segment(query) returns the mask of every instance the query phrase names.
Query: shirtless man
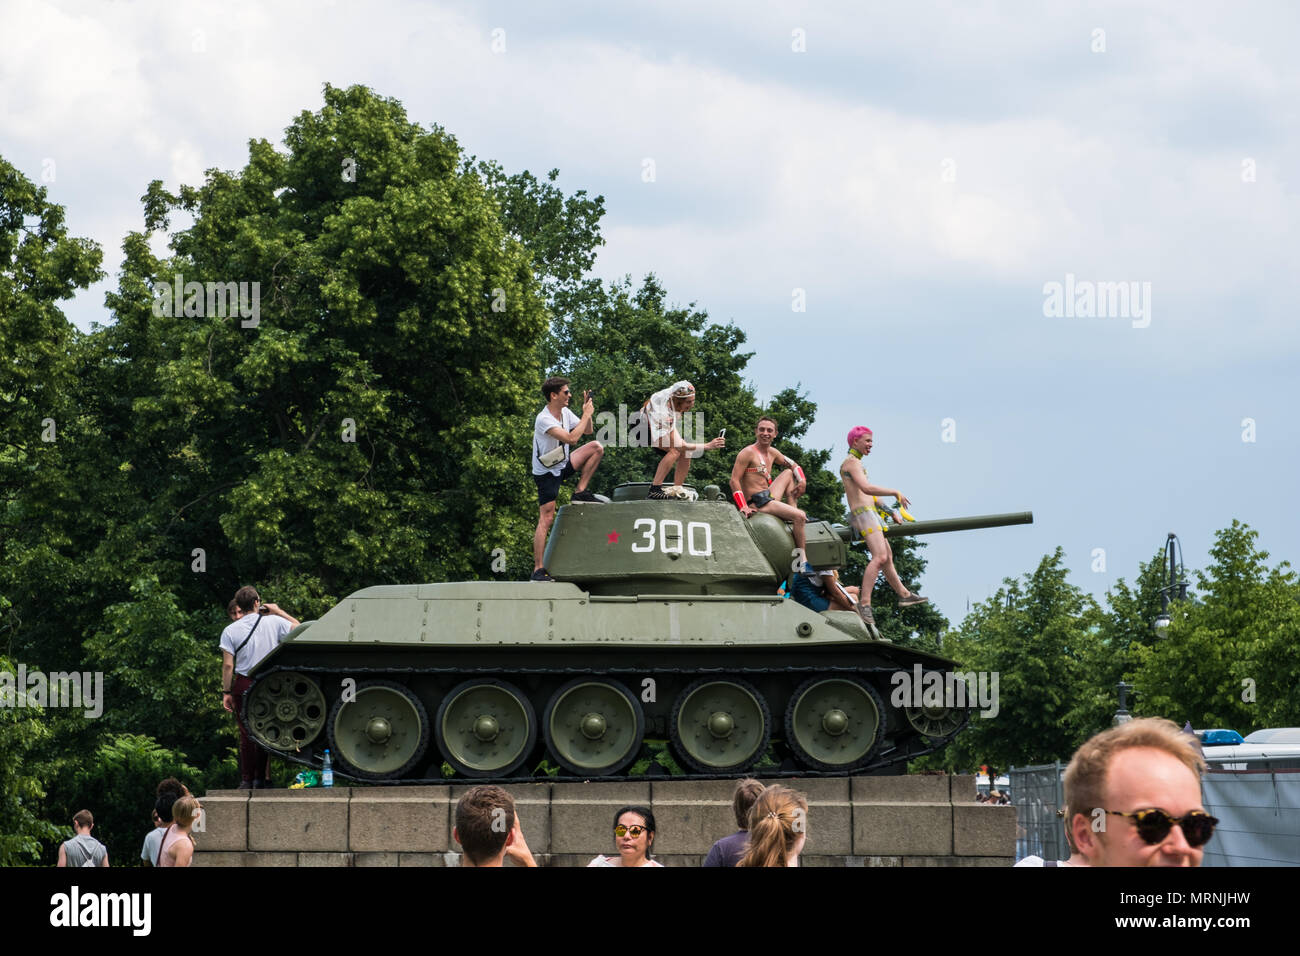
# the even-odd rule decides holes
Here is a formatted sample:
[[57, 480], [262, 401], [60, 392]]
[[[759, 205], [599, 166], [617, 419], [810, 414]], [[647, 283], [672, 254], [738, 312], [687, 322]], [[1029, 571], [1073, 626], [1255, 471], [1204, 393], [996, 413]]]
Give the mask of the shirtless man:
[[899, 597], [898, 606], [903, 607], [926, 603], [928, 599], [912, 592], [902, 583], [895, 569], [891, 550], [874, 507], [873, 496], [894, 496], [903, 508], [910, 507], [910, 502], [900, 491], [869, 484], [864, 458], [870, 453], [873, 442], [872, 431], [864, 426], [856, 426], [848, 432], [849, 454], [839, 468], [851, 514], [850, 521], [858, 540], [865, 540], [871, 557], [864, 573], [857, 606], [858, 613], [874, 638], [880, 637], [870, 605], [873, 587], [879, 573], [883, 570], [888, 583]]
[[[736, 505], [746, 518], [759, 511], [790, 522], [795, 543], [801, 554], [806, 554], [805, 526], [807, 514], [793, 505], [807, 488], [803, 470], [792, 460], [781, 454], [772, 444], [777, 434], [776, 421], [764, 415], [758, 422], [755, 433], [756, 441], [742, 450], [737, 457], [730, 478], [730, 485]], [[772, 471], [777, 465], [786, 469], [773, 481]]]

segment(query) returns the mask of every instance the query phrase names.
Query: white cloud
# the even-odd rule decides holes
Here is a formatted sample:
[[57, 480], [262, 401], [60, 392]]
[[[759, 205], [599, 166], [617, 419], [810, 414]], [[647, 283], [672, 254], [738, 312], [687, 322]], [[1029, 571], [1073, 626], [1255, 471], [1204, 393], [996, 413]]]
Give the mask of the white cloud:
[[[1219, 320], [1193, 307], [1241, 288], [1295, 287], [1287, 259], [1297, 203], [1280, 178], [1281, 156], [1299, 153], [1293, 129], [1282, 144], [1171, 144], [1165, 124], [1174, 105], [1186, 112], [1208, 91], [1228, 91], [1259, 111], [1296, 94], [1296, 72], [1267, 37], [1251, 47], [1243, 24], [1129, 15], [1121, 5], [1036, 19], [989, 6], [889, 10], [872, 15], [767, 5], [740, 19], [733, 8], [704, 13], [692, 31], [628, 36], [592, 27], [577, 38], [540, 34], [516, 12], [398, 2], [362, 8], [347, 4], [116, 3], [91, 7], [17, 2], [6, 12], [13, 31], [34, 41], [15, 47], [3, 66], [4, 140], [60, 162], [58, 201], [67, 202], [72, 220], [93, 223], [112, 260], [123, 232], [139, 225], [138, 197], [149, 179], [196, 183], [205, 168], [242, 166], [249, 137], [278, 138], [300, 110], [319, 108], [321, 83], [365, 82], [405, 103], [413, 120], [442, 123], [474, 152], [538, 170], [560, 164], [574, 186], [600, 183], [609, 196], [602, 272], [659, 272], [686, 296], [714, 300], [736, 289], [815, 287], [822, 302], [851, 298], [862, 281], [994, 281], [1030, 291], [1063, 276], [1151, 281], [1182, 322], [1202, 325]], [[866, 72], [877, 61], [912, 64], [908, 84], [941, 57], [926, 103], [968, 95], [954, 80], [1027, 88], [1052, 101], [963, 118], [902, 106], [892, 90], [855, 85], [854, 56]], [[1086, 38], [1094, 20], [1108, 29], [1108, 53], [1089, 58], [1069, 44], [1076, 33]], [[788, 53], [791, 25], [809, 29], [809, 54]], [[1241, 183], [1240, 158], [1258, 153], [1258, 182]], [[844, 83], [811, 82], [827, 64], [836, 64]], [[493, 54], [491, 30], [505, 27], [508, 52]], [[657, 182], [640, 181], [645, 157], [655, 160]]]

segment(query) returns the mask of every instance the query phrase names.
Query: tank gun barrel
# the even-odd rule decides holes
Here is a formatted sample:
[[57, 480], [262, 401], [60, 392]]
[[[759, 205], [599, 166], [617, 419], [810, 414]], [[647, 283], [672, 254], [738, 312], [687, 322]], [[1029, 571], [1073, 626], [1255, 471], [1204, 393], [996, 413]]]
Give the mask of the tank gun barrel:
[[[990, 528], [1013, 525], [1034, 523], [1032, 512], [1020, 512], [990, 515], [935, 519], [887, 525], [884, 530], [887, 537], [909, 537], [930, 534]], [[836, 531], [840, 538], [846, 542], [853, 543], [855, 539], [853, 529], [840, 525], [835, 525]]]

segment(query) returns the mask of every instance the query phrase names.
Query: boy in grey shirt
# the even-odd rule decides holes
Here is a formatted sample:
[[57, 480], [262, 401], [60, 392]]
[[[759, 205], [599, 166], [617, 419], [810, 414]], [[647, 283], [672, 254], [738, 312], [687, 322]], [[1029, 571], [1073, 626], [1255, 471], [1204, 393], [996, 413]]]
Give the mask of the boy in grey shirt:
[[80, 810], [73, 816], [73, 824], [76, 836], [60, 845], [57, 867], [63, 867], [109, 867], [106, 847], [90, 835], [94, 825], [92, 813], [87, 810]]

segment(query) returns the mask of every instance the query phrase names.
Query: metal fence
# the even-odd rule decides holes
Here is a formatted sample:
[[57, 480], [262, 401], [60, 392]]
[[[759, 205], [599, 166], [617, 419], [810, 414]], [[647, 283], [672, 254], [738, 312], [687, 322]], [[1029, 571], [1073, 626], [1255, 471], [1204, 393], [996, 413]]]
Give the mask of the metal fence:
[[[1204, 849], [1203, 866], [1300, 866], [1300, 770], [1286, 760], [1234, 756], [1217, 761], [1212, 752], [1206, 754], [1209, 770], [1203, 780], [1202, 792], [1205, 809], [1220, 820], [1214, 836]], [[1010, 769], [1010, 797], [1018, 812], [1016, 861], [1035, 854], [1046, 860], [1066, 860], [1070, 854], [1065, 840], [1063, 822], [1055, 813], [1064, 807], [1063, 774], [1066, 764], [1058, 763]]]
[[[1220, 820], [1213, 839], [1206, 845], [1202, 866], [1300, 866], [1300, 769], [1295, 769], [1297, 760], [1255, 759], [1235, 757], [1216, 760], [1208, 752], [1209, 770], [1203, 782], [1203, 801], [1207, 811]], [[1218, 769], [1225, 764], [1233, 769]]]
[[1057, 763], [1009, 769], [1010, 798], [1017, 811], [1017, 832], [1016, 861], [1031, 855], [1038, 855], [1046, 861], [1068, 859], [1070, 854], [1065, 840], [1063, 822], [1057, 815], [1057, 810], [1064, 807], [1062, 778], [1065, 764]]

